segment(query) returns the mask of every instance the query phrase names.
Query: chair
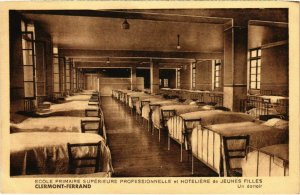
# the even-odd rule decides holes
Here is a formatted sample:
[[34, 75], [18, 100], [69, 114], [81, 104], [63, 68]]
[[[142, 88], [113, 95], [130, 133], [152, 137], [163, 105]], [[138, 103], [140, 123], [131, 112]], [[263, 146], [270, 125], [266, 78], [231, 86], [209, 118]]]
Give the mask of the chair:
[[98, 119], [100, 120], [93, 120], [85, 119], [81, 120], [81, 129], [82, 133], [91, 132], [95, 132], [102, 136], [103, 132], [101, 122], [101, 118]]
[[[99, 172], [100, 160], [100, 153], [101, 147], [101, 143], [100, 141], [96, 143], [81, 143], [73, 144], [67, 143], [68, 152], [69, 160], [69, 172], [73, 174], [75, 174], [78, 172], [75, 170], [79, 169], [86, 168], [94, 168], [94, 173], [95, 173]], [[75, 154], [74, 156], [74, 151], [75, 151], [81, 148], [81, 149], [85, 147], [95, 147], [96, 151], [96, 155], [94, 156], [87, 155], [78, 157]], [[81, 163], [84, 161], [85, 161], [85, 163]], [[90, 150], [93, 151], [95, 150]]]
[[[172, 117], [176, 115], [176, 110], [172, 109], [173, 110], [161, 110], [161, 117], [162, 115], [161, 124], [162, 128], [165, 129], [167, 128], [167, 124], [166, 126], [168, 120]], [[159, 128], [158, 127], [159, 133], [159, 142], [161, 137], [160, 134], [161, 129]]]
[[150, 101], [148, 100], [142, 100], [141, 103], [141, 110], [143, 107], [144, 106], [148, 104], [150, 104]]
[[[201, 119], [184, 119], [183, 123], [184, 127], [184, 132], [182, 132], [183, 139], [180, 143], [181, 147], [181, 157], [180, 162], [182, 162], [183, 158], [183, 153], [182, 144], [184, 143], [185, 145], [185, 147], [188, 152], [188, 154], [191, 150], [191, 146], [188, 140], [189, 135], [190, 135], [195, 127], [197, 127], [197, 125], [201, 125]], [[183, 143], [182, 142], [183, 140]]]
[[131, 97], [131, 106], [132, 104], [131, 114], [135, 112], [136, 112], [136, 102], [139, 101], [139, 97]]
[[100, 115], [100, 108], [98, 107], [97, 109], [96, 107], [93, 109], [85, 109], [85, 117], [99, 117]]
[[[245, 157], [247, 152], [246, 152], [249, 145], [250, 136], [248, 135], [244, 136], [233, 136], [223, 137], [223, 140], [224, 154], [227, 176], [232, 176], [236, 177], [238, 176], [242, 176], [242, 169], [240, 168], [231, 168], [231, 166], [230, 161], [233, 159], [241, 159]], [[242, 145], [244, 146], [240, 148], [230, 148], [230, 142], [233, 143], [237, 144], [237, 142], [244, 142]]]

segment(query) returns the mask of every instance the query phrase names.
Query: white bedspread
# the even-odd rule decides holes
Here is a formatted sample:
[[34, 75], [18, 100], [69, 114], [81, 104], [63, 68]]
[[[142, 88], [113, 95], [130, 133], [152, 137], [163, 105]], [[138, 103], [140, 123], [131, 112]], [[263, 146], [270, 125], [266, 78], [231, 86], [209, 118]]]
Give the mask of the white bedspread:
[[64, 99], [67, 101], [89, 101], [91, 97], [91, 95], [75, 95], [73, 96], [69, 96]]
[[183, 132], [185, 132], [184, 121], [185, 120], [198, 120], [198, 122], [187, 122], [187, 127], [193, 129], [193, 127], [196, 127], [200, 122], [202, 126], [203, 126], [215, 124], [227, 123], [240, 122], [250, 121], [254, 121], [253, 117], [244, 113], [232, 112], [228, 112], [217, 110], [212, 110], [208, 111], [200, 111], [185, 113], [178, 116], [172, 117], [167, 123], [169, 133], [171, 138], [175, 140], [180, 143], [184, 143], [184, 141], [187, 146], [187, 142], [188, 140], [183, 139]]
[[161, 101], [164, 99], [160, 96], [159, 96], [153, 95], [155, 96], [149, 96], [151, 97], [144, 96], [140, 97], [138, 101], [137, 100], [135, 107], [136, 105], [136, 112], [139, 114], [143, 113], [142, 112], [141, 105], [142, 107], [141, 102], [144, 101], [150, 101], [148, 102], [155, 101]]
[[149, 120], [150, 110], [150, 106], [162, 106], [166, 105], [181, 104], [178, 101], [173, 99], [174, 100], [165, 100], [151, 101], [150, 104], [148, 104], [144, 106], [143, 105], [142, 112], [142, 117], [147, 120]]
[[67, 116], [61, 117], [56, 117], [34, 118], [29, 118], [20, 123], [16, 124], [15, 123], [11, 123], [11, 133], [24, 132], [77, 132], [77, 133], [81, 132], [81, 120], [87, 120], [100, 121], [100, 118], [96, 117], [71, 117]]
[[129, 96], [128, 102], [129, 100], [128, 105], [130, 108], [133, 108], [132, 101], [132, 99], [130, 98], [137, 97], [140, 99], [143, 99], [151, 97], [151, 95], [144, 93], [139, 93], [130, 95]]
[[88, 101], [72, 101], [68, 102], [59, 104], [52, 104], [50, 108], [51, 109], [45, 110], [42, 112], [37, 112], [37, 114], [42, 116], [45, 115], [53, 115], [62, 113], [66, 113], [71, 114], [73, 111], [74, 113], [75, 114], [71, 116], [77, 115], [75, 116], [84, 116], [84, 111], [87, 109], [98, 109], [98, 106], [92, 105], [88, 105]]
[[[204, 110], [202, 107], [195, 105], [177, 104], [173, 104], [175, 105], [169, 105], [158, 107], [155, 108], [152, 114], [152, 119], [153, 125], [157, 128], [162, 128], [161, 124], [162, 116], [161, 112], [164, 111], [170, 110], [174, 110], [176, 111], [176, 115], [179, 115], [190, 112]], [[166, 123], [165, 125], [167, 125]]]
[[289, 174], [289, 167], [287, 163], [285, 166], [283, 159], [287, 161], [288, 163], [289, 159], [289, 151], [288, 144], [276, 144], [278, 145], [273, 145], [265, 147], [260, 149], [260, 151], [264, 151], [270, 154], [268, 154], [261, 152], [259, 152], [259, 162], [258, 159], [258, 151], [256, 150], [249, 153], [248, 152], [247, 158], [243, 158], [242, 164], [243, 176], [248, 177], [253, 177], [257, 176], [261, 177], [270, 176], [284, 176], [284, 175], [288, 176]]
[[[68, 173], [68, 159], [67, 143], [94, 143], [101, 142], [101, 150], [100, 171], [105, 172], [113, 171], [111, 161], [111, 156], [109, 148], [106, 146], [102, 137], [96, 134], [82, 133], [68, 133], [62, 132], [56, 133], [50, 132], [34, 132], [32, 133], [18, 133], [10, 134], [10, 161], [11, 175], [40, 174], [64, 174]], [[76, 150], [78, 156], [90, 155], [95, 153], [95, 147], [86, 147], [81, 150]]]

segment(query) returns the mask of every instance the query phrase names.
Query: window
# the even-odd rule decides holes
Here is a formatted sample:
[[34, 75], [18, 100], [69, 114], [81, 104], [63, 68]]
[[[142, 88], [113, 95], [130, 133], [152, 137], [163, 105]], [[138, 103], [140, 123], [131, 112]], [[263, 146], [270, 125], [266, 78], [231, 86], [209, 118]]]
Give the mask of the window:
[[58, 50], [56, 47], [53, 47], [53, 92], [55, 93], [59, 93], [60, 91], [60, 79], [59, 74], [60, 72], [59, 67], [59, 63]]
[[260, 89], [261, 75], [261, 48], [255, 48], [257, 49], [252, 49], [248, 52], [250, 52], [250, 70], [249, 79], [250, 89]]
[[36, 41], [38, 42], [35, 42], [37, 50], [36, 49], [36, 54], [38, 57], [36, 61], [36, 87], [37, 91], [36, 93], [37, 97], [46, 96], [46, 71], [45, 52], [45, 43], [40, 41]]
[[192, 72], [191, 70], [192, 76], [192, 89], [195, 89], [196, 85], [196, 63], [192, 63]]
[[163, 79], [164, 83], [164, 87], [169, 87], [169, 84], [168, 79]]
[[71, 62], [70, 64], [70, 59], [66, 59], [66, 62], [65, 66], [66, 72], [65, 77], [66, 75], [65, 79], [66, 77], [66, 91], [67, 91], [69, 92], [71, 88], [71, 76], [70, 72], [71, 68], [70, 66]]
[[81, 73], [81, 69], [80, 69], [77, 71], [78, 75], [77, 74], [78, 82], [78, 87], [81, 91], [83, 89], [84, 83], [84, 76], [82, 72]]
[[177, 88], [180, 88], [181, 77], [180, 73], [180, 69], [178, 69], [176, 70], [177, 74]]
[[217, 89], [221, 87], [220, 83], [221, 85], [221, 60], [215, 60], [213, 61], [214, 65], [214, 76], [213, 80], [214, 79], [213, 81], [214, 85], [214, 89]]
[[36, 96], [35, 73], [35, 65], [36, 61], [35, 50], [34, 38], [35, 40], [34, 26], [32, 25], [28, 25], [23, 21], [21, 21], [22, 37], [22, 53], [23, 59], [24, 85], [24, 97], [27, 98], [34, 99]]
[[61, 72], [60, 77], [60, 83], [61, 81], [60, 90], [61, 92], [65, 92], [66, 88], [66, 73], [65, 75], [66, 69], [65, 62], [65, 58], [61, 57], [60, 56], [59, 60], [60, 74]]
[[76, 91], [77, 89], [77, 70], [74, 66], [74, 63], [73, 66], [73, 90]]

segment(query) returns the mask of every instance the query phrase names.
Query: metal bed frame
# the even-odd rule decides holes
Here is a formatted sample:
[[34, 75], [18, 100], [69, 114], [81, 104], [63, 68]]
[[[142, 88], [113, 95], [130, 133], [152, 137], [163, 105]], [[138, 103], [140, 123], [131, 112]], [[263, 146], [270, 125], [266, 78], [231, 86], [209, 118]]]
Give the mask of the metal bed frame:
[[256, 177], [260, 176], [259, 175], [259, 161], [260, 153], [263, 153], [269, 156], [269, 176], [271, 176], [272, 168], [271, 169], [272, 158], [274, 162], [275, 157], [276, 158], [277, 158], [281, 160], [282, 160], [283, 164], [284, 173], [283, 174], [284, 176], [288, 176], [286, 174], [287, 168], [289, 165], [289, 161], [280, 157], [270, 153], [254, 147], [250, 146], [248, 146], [247, 150], [246, 161], [248, 156], [248, 155], [250, 152], [251, 151], [257, 151], [257, 156]]
[[185, 130], [181, 132], [182, 136], [182, 140], [179, 140], [176, 138], [178, 134], [177, 126], [177, 118], [176, 116], [176, 121], [173, 123], [176, 124], [174, 127], [176, 127], [175, 131], [176, 135], [174, 136], [171, 135], [174, 134], [174, 130], [171, 130], [171, 133], [169, 129], [168, 130], [168, 150], [170, 150], [170, 138], [171, 138], [179, 144], [180, 144], [180, 149], [181, 147], [180, 154], [180, 162], [184, 161], [183, 160], [183, 144], [185, 144], [187, 150], [189, 151], [190, 147], [189, 149], [188, 140], [188, 136], [191, 132], [194, 127], [194, 123], [192, 127], [189, 127], [188, 123], [193, 122], [195, 122], [201, 124], [201, 119], [182, 119], [183, 123], [182, 124], [183, 126], [181, 127]]

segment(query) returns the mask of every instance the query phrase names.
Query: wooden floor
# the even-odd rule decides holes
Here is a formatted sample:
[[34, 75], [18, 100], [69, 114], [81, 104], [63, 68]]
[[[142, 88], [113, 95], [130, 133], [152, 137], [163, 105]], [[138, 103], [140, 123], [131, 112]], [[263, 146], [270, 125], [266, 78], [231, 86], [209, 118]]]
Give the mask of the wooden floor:
[[105, 123], [107, 131], [108, 143], [111, 150], [113, 162], [114, 172], [113, 177], [166, 177], [195, 176], [217, 176], [213, 171], [197, 160], [195, 166], [195, 174], [191, 175], [191, 155], [188, 155], [186, 151], [184, 151], [183, 162], [180, 162], [180, 145], [175, 142], [171, 141], [171, 149], [167, 151], [167, 138], [166, 134], [162, 134], [161, 142], [158, 141], [158, 135], [157, 130], [153, 135], [135, 119], [134, 115], [131, 114], [128, 108], [127, 108], [116, 100], [110, 97], [102, 97], [102, 106], [105, 118]]

